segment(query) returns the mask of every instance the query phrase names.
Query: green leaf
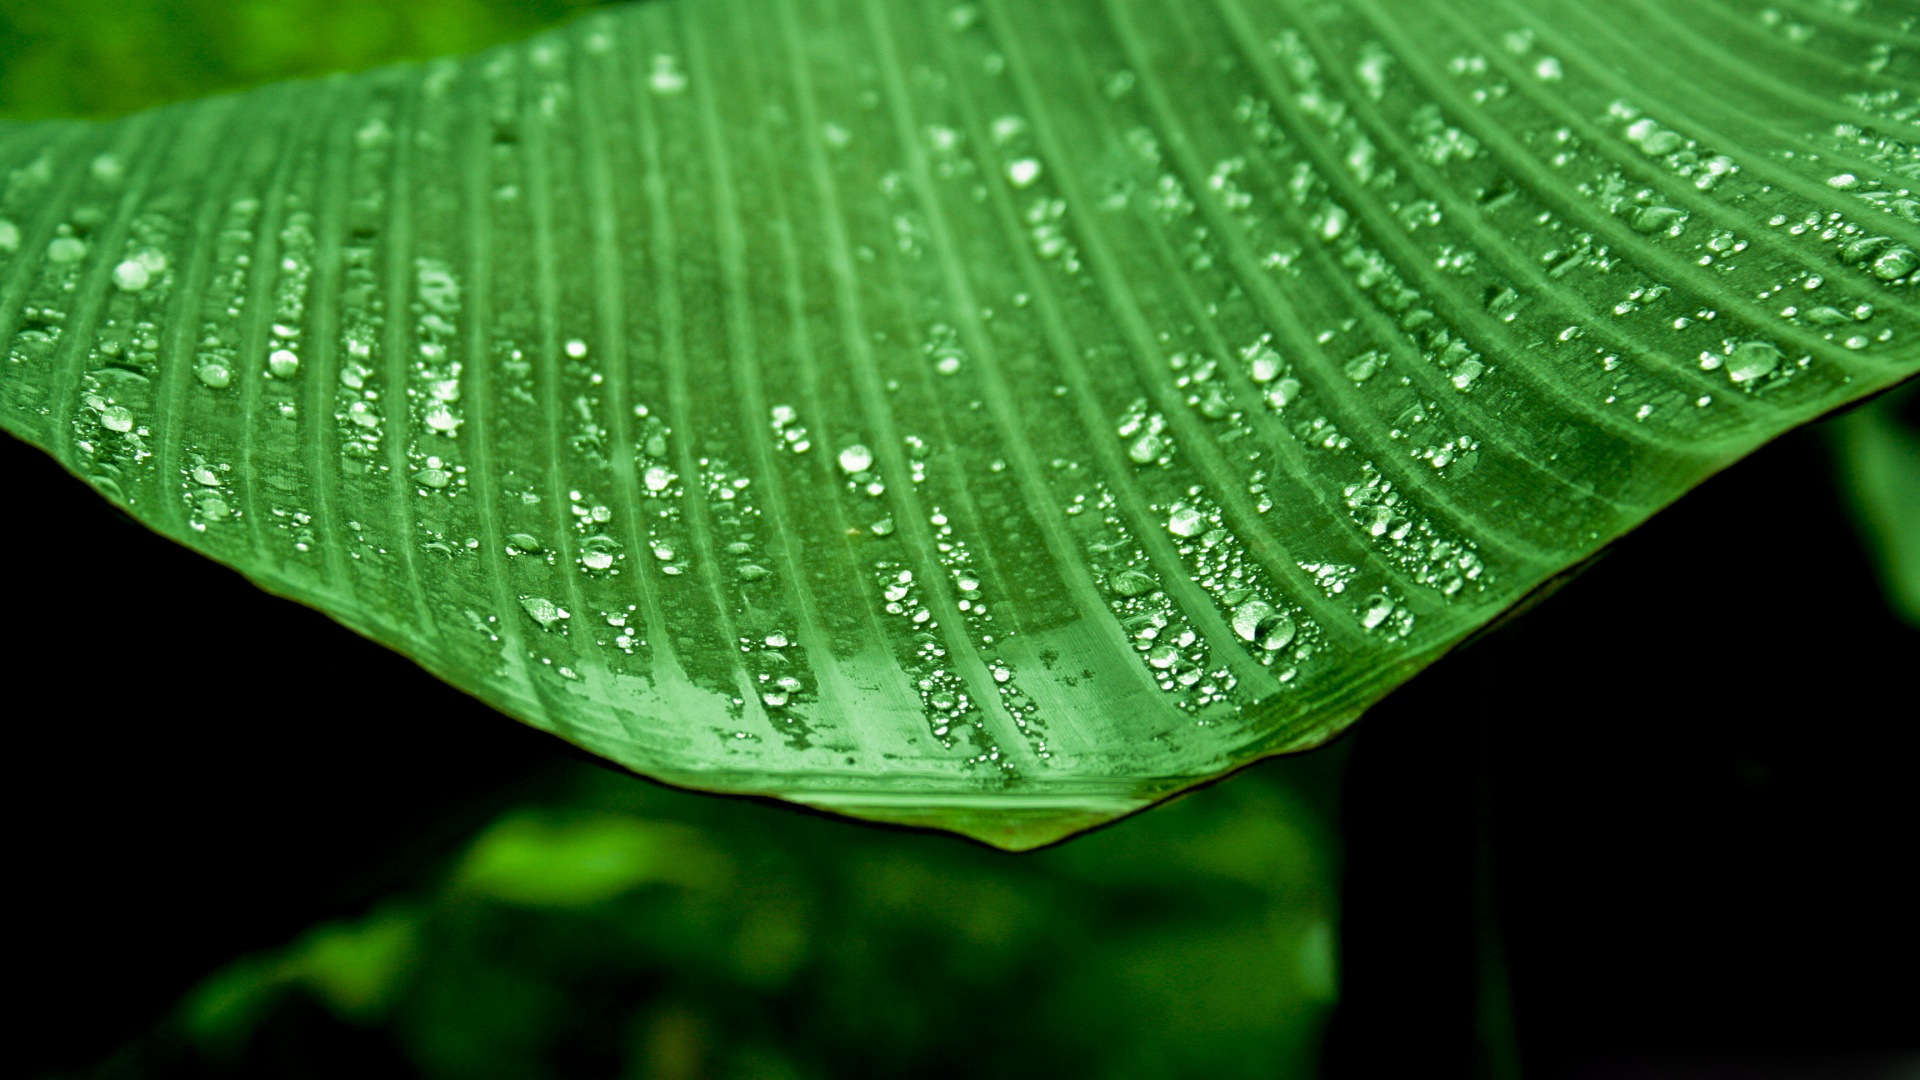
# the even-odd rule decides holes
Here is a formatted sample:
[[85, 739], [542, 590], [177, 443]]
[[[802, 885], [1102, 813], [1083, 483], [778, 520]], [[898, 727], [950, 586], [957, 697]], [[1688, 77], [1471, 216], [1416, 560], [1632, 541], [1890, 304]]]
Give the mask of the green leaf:
[[[602, 14], [523, 45], [462, 60], [268, 88], [97, 124], [0, 127], [0, 419], [152, 527], [340, 620], [513, 715], [643, 773], [692, 788], [769, 795], [869, 818], [948, 828], [1012, 848], [1045, 844], [1261, 758], [1322, 744], [1395, 686], [1690, 487], [1773, 436], [1917, 371], [1916, 17], [1895, 6], [1783, 0], [1758, 19], [1732, 0], [1351, 0], [1078, 0], [1040, 5], [882, 0], [668, 0]], [[1681, 596], [1653, 618], [1701, 618]], [[341, 686], [342, 707], [379, 706]], [[290, 656], [291, 685], [316, 676]]]
[[1920, 427], [1911, 418], [1920, 402], [1915, 393], [1920, 387], [1908, 385], [1844, 416], [1834, 426], [1843, 478], [1862, 537], [1872, 553], [1889, 607], [1908, 623], [1920, 628]]

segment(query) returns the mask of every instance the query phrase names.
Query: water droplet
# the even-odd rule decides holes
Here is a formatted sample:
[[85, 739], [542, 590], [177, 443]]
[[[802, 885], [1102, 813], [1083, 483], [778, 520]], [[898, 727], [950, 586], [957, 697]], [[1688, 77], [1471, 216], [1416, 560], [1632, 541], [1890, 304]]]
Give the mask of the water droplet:
[[1153, 592], [1157, 587], [1157, 583], [1153, 577], [1138, 570], [1128, 569], [1110, 577], [1110, 587], [1114, 593], [1124, 597], [1137, 597]]
[[427, 411], [425, 421], [428, 427], [437, 432], [450, 435], [454, 433], [463, 421], [446, 404], [436, 404]]
[[1232, 611], [1231, 624], [1236, 634], [1246, 641], [1254, 641], [1260, 622], [1275, 614], [1275, 610], [1271, 604], [1261, 599], [1250, 599], [1241, 604]]
[[664, 466], [654, 465], [648, 467], [643, 474], [643, 483], [649, 492], [661, 492], [668, 488], [676, 480], [676, 475]]
[[1911, 248], [1899, 247], [1887, 251], [1879, 256], [1872, 264], [1872, 271], [1876, 277], [1889, 282], [1897, 281], [1912, 275], [1916, 269], [1920, 269], [1920, 258]]
[[1129, 459], [1139, 464], [1148, 464], [1157, 461], [1168, 449], [1167, 441], [1159, 434], [1149, 433], [1142, 435], [1130, 445], [1128, 452]]
[[47, 260], [56, 264], [66, 264], [76, 262], [83, 258], [88, 250], [85, 241], [72, 237], [59, 237], [48, 243]]
[[1386, 596], [1376, 594], [1368, 599], [1366, 608], [1362, 616], [1362, 625], [1368, 629], [1373, 629], [1381, 625], [1393, 611], [1393, 602]]
[[124, 406], [110, 405], [100, 409], [100, 419], [102, 424], [110, 430], [122, 433], [130, 432], [134, 426], [134, 419], [132, 413]]
[[1736, 383], [1744, 383], [1771, 373], [1779, 367], [1783, 356], [1778, 348], [1768, 342], [1748, 341], [1740, 344], [1733, 350], [1726, 363], [1728, 375]]
[[1204, 531], [1207, 525], [1205, 518], [1194, 508], [1185, 504], [1178, 504], [1173, 508], [1168, 521], [1168, 529], [1176, 535], [1183, 537], [1194, 537]]
[[558, 621], [570, 618], [569, 613], [544, 597], [527, 596], [521, 598], [520, 602], [525, 612], [544, 629], [551, 629]]
[[1043, 171], [1042, 163], [1033, 158], [1022, 158], [1008, 164], [1006, 170], [1007, 179], [1017, 188], [1027, 188], [1038, 180]]
[[1153, 647], [1147, 654], [1148, 661], [1153, 667], [1163, 670], [1171, 668], [1178, 659], [1178, 652], [1172, 645], [1163, 643]]
[[1280, 375], [1283, 369], [1282, 358], [1272, 349], [1263, 349], [1250, 359], [1249, 376], [1257, 383], [1269, 383]]
[[275, 351], [268, 357], [268, 371], [274, 377], [280, 379], [290, 379], [298, 373], [300, 361], [297, 355], [290, 350], [280, 349]]
[[416, 471], [413, 475], [413, 479], [424, 487], [432, 489], [444, 489], [452, 483], [453, 475], [448, 469], [436, 467], [430, 467]]
[[569, 358], [576, 359], [585, 358], [589, 352], [589, 347], [585, 341], [580, 339], [571, 339], [564, 344], [564, 351]]
[[582, 563], [588, 568], [594, 570], [605, 570], [610, 568], [616, 560], [613, 551], [593, 547], [582, 554]]
[[0, 252], [11, 253], [17, 250], [21, 242], [21, 234], [16, 224], [9, 220], [0, 218]]
[[145, 264], [140, 259], [128, 259], [115, 266], [112, 277], [115, 285], [123, 291], [136, 292], [143, 290], [151, 283], [152, 276]]
[[218, 361], [207, 361], [198, 368], [196, 374], [200, 381], [209, 388], [218, 389], [227, 387], [231, 380], [231, 372], [225, 363]]
[[787, 637], [782, 633], [777, 631], [766, 635], [765, 640], [766, 645], [771, 648], [785, 648], [789, 643]]
[[1636, 231], [1646, 234], [1651, 234], [1669, 231], [1687, 216], [1683, 211], [1671, 207], [1661, 206], [1648, 206], [1638, 209], [1632, 220], [1632, 226]]
[[676, 57], [662, 53], [653, 57], [653, 69], [648, 83], [655, 94], [670, 95], [682, 93], [688, 86], [687, 76], [678, 70]]
[[862, 444], [852, 444], [839, 452], [838, 461], [842, 469], [851, 475], [867, 471], [873, 465], [873, 457], [870, 450]]

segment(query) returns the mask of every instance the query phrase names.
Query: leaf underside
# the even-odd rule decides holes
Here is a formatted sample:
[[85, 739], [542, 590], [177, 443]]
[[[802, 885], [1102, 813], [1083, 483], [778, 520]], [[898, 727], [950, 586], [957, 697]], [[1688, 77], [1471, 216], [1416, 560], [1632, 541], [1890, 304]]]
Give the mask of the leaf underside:
[[601, 14], [519, 46], [427, 65], [271, 87], [99, 123], [0, 126], [0, 420], [156, 530], [328, 614], [510, 714], [647, 775], [697, 789], [778, 796], [860, 817], [952, 829], [1011, 849], [1051, 842], [1268, 755], [1310, 748], [1531, 591], [1769, 438], [1920, 369], [1917, 18], [1904, 3], [1800, 0], [1087, 0], [667, 0]]

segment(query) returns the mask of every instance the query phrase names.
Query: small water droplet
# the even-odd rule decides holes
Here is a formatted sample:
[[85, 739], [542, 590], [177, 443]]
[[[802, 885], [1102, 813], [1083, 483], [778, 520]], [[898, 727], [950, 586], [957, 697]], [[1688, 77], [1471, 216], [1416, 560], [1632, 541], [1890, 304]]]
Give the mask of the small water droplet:
[[290, 379], [298, 373], [300, 362], [298, 356], [290, 350], [280, 349], [270, 354], [268, 361], [268, 371], [274, 377], [280, 379]]
[[207, 361], [199, 366], [196, 373], [200, 381], [209, 388], [218, 389], [227, 387], [231, 381], [231, 371], [224, 362], [216, 361]]
[[1010, 183], [1017, 188], [1028, 188], [1038, 180], [1044, 170], [1041, 162], [1033, 158], [1022, 158], [1009, 163], [1006, 168], [1006, 174]]
[[688, 84], [687, 76], [678, 70], [676, 57], [660, 53], [653, 58], [653, 68], [649, 81], [650, 87], [655, 94], [664, 95], [672, 95], [684, 92]]

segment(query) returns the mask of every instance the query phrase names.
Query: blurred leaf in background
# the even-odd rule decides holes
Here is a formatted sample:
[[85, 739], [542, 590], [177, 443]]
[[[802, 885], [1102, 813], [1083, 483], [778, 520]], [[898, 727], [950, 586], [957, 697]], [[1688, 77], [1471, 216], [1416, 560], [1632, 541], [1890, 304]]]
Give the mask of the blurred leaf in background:
[[37, 0], [0, 6], [0, 114], [13, 119], [114, 115], [157, 104], [288, 78], [364, 68], [390, 62], [466, 52], [519, 38], [571, 15], [605, 5], [601, 0], [238, 0]]
[[158, 1035], [132, 1048], [114, 1071], [121, 1075], [298, 1077], [406, 1073], [449, 1080], [592, 1076], [644, 1078], [908, 1076], [1263, 1077], [1312, 1075], [1319, 1036], [1336, 995], [1334, 875], [1325, 808], [1293, 791], [1270, 767], [1064, 847], [1016, 858], [944, 837], [868, 828], [738, 801], [689, 797], [582, 764], [555, 796], [508, 811], [440, 875], [358, 918], [319, 926], [285, 948], [240, 959], [202, 984]]
[[1911, 626], [1920, 627], [1920, 388], [1909, 384], [1846, 414], [1832, 426], [1842, 473], [1842, 481], [1864, 542], [1874, 557], [1890, 607]]

